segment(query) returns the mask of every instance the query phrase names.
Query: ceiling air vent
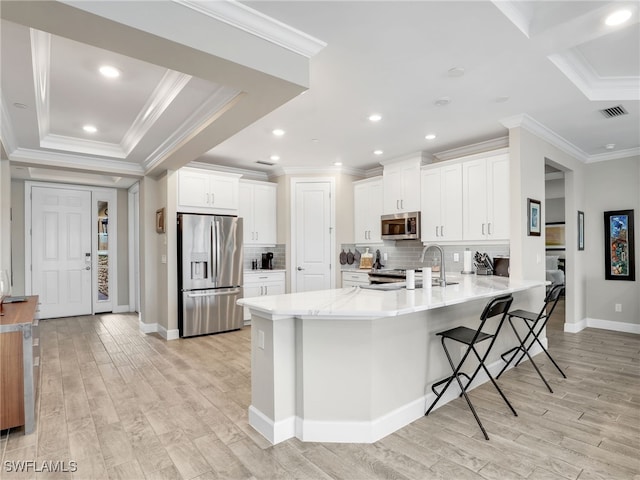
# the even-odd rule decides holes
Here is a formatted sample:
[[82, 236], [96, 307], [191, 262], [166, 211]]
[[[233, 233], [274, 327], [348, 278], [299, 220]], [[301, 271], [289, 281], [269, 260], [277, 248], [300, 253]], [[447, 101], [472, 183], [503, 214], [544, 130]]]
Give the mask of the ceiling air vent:
[[255, 162], [258, 164], [269, 166], [273, 166], [276, 164], [268, 161], [259, 160]]
[[600, 111], [605, 117], [610, 118], [628, 114], [628, 113], [621, 104], [617, 106], [608, 108], [600, 110]]

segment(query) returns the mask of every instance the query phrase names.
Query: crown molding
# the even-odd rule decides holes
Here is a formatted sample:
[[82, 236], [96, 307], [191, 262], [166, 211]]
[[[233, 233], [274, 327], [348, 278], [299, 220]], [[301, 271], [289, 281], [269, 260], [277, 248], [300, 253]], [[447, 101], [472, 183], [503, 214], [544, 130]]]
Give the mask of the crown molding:
[[440, 161], [444, 161], [464, 157], [471, 155], [507, 148], [509, 147], [509, 136], [504, 136], [464, 146], [451, 149], [433, 154], [433, 157]]
[[65, 153], [51, 152], [23, 148], [19, 148], [8, 154], [9, 160], [29, 166], [33, 166], [68, 169], [73, 170], [99, 173], [103, 175], [128, 176], [133, 176], [140, 177], [144, 175], [144, 171], [139, 164], [130, 162], [101, 158], [90, 157]]
[[272, 175], [269, 175], [270, 178], [285, 175], [332, 174], [343, 174], [364, 177], [365, 175], [365, 170], [356, 168], [341, 166], [315, 167], [292, 166], [290, 167], [280, 167], [276, 168]]
[[168, 69], [165, 74], [154, 90], [129, 129], [125, 134], [121, 143], [121, 147], [124, 152], [128, 156], [135, 147], [142, 139], [191, 79], [190, 75]]
[[16, 142], [15, 133], [13, 129], [13, 126], [5, 98], [2, 90], [0, 90], [0, 138], [6, 153], [13, 151], [16, 147]]
[[240, 90], [219, 86], [209, 98], [199, 106], [175, 132], [154, 150], [143, 162], [145, 171], [149, 171], [161, 162], [182, 145], [187, 142], [216, 119], [224, 108], [237, 97], [243, 93]]
[[50, 97], [50, 68], [51, 34], [30, 28], [32, 63], [35, 97], [35, 103], [39, 132], [39, 138], [41, 141], [49, 135], [50, 127], [50, 105], [49, 101]]
[[561, 53], [548, 55], [549, 60], [591, 101], [609, 101], [632, 100], [640, 100], [640, 77], [600, 77], [580, 52], [574, 49]]
[[326, 43], [309, 35], [235, 1], [185, 0], [173, 0], [174, 2], [220, 21], [258, 37], [268, 41], [307, 58], [311, 58], [327, 45]]
[[585, 163], [597, 163], [603, 161], [614, 160], [637, 156], [640, 157], [640, 147], [631, 148], [623, 150], [606, 152], [599, 154], [590, 155]]
[[252, 177], [257, 180], [265, 180], [268, 178], [268, 174], [265, 172], [222, 165], [200, 162], [195, 161], [188, 163], [185, 167], [195, 168], [208, 170], [242, 175], [244, 177]]
[[80, 154], [84, 154], [123, 159], [127, 157], [126, 152], [117, 144], [60, 135], [52, 134], [48, 133], [45, 137], [41, 137], [40, 148], [46, 148], [74, 152]]
[[589, 155], [531, 117], [525, 114], [520, 114], [502, 119], [501, 118], [500, 123], [509, 129], [520, 127], [534, 134], [584, 163], [588, 161]]
[[372, 168], [365, 171], [365, 178], [369, 178], [382, 175], [383, 173], [383, 168], [382, 166], [378, 166]]

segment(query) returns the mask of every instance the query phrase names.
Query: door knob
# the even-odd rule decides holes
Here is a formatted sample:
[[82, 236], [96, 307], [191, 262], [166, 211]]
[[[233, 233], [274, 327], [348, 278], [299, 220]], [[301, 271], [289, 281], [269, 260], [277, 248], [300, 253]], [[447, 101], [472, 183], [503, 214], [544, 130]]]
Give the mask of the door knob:
[[299, 266], [298, 265], [297, 270], [300, 271], [304, 270], [304, 268]]
[[86, 265], [85, 270], [91, 270], [91, 266], [87, 266]]

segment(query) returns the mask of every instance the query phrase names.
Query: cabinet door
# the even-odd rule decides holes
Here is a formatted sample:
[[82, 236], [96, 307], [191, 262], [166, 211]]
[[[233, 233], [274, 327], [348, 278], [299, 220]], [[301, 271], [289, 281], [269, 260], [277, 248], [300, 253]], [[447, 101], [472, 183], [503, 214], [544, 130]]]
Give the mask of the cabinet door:
[[402, 169], [396, 166], [385, 166], [383, 172], [383, 187], [384, 209], [385, 214], [397, 213], [401, 211], [400, 202], [402, 195]]
[[243, 218], [243, 243], [246, 245], [255, 243], [254, 215], [253, 206], [254, 203], [253, 198], [253, 185], [241, 182], [239, 186], [239, 193], [238, 216]]
[[210, 187], [211, 201], [210, 206], [217, 209], [233, 210], [238, 211], [238, 194], [239, 182], [237, 178], [224, 176], [210, 175]]
[[440, 177], [441, 181], [441, 217], [440, 240], [449, 241], [458, 241], [463, 239], [463, 211], [462, 166], [458, 164], [441, 167], [441, 173]]
[[279, 295], [285, 293], [285, 287], [284, 282], [269, 282], [264, 284], [263, 289], [263, 295]]
[[421, 237], [422, 241], [440, 241], [440, 229], [442, 225], [441, 218], [441, 168], [433, 168], [421, 172]]
[[255, 239], [254, 243], [261, 244], [270, 244], [272, 245], [276, 243], [276, 186], [264, 185], [256, 185], [253, 185], [253, 222], [255, 233]]
[[420, 197], [421, 191], [420, 186], [421, 172], [419, 163], [403, 166], [402, 171], [402, 190], [400, 198], [400, 210], [406, 212], [418, 211], [420, 208]]
[[383, 213], [383, 185], [381, 180], [369, 184], [367, 201], [368, 203], [368, 216], [367, 239], [369, 243], [382, 243], [381, 232], [381, 216]]
[[354, 243], [364, 243], [368, 242], [367, 235], [370, 220], [368, 214], [369, 210], [367, 202], [369, 201], [368, 195], [369, 189], [369, 184], [358, 184], [354, 186]]
[[187, 171], [179, 171], [178, 178], [178, 203], [180, 206], [193, 207], [209, 207], [210, 195], [209, 190], [210, 186], [209, 174], [203, 173], [186, 170]]
[[487, 232], [489, 239], [504, 240], [510, 238], [510, 214], [509, 159], [507, 155], [501, 155], [487, 159]]
[[463, 172], [463, 240], [486, 240], [487, 222], [486, 190], [488, 189], [486, 175], [486, 159], [482, 159], [464, 162], [462, 166]]

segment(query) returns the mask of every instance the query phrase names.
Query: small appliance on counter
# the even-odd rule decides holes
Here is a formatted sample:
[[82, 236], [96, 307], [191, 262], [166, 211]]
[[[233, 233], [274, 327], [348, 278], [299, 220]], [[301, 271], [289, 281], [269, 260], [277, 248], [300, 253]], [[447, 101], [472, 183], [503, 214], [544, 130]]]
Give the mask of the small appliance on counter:
[[262, 254], [262, 269], [267, 270], [272, 270], [273, 268], [273, 258], [274, 254], [271, 252], [267, 252]]
[[493, 258], [494, 270], [494, 275], [498, 276], [509, 277], [510, 269], [510, 257], [504, 256], [498, 256]]

